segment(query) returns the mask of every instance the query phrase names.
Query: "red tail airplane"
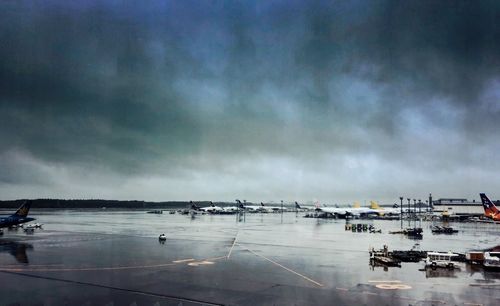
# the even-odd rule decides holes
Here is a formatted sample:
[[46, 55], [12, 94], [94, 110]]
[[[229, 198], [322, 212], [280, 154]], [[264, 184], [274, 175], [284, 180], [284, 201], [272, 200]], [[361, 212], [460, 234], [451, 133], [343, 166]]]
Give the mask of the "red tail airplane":
[[483, 207], [485, 212], [485, 216], [489, 217], [495, 221], [500, 221], [500, 211], [484, 193], [480, 193], [480, 195], [482, 202]]

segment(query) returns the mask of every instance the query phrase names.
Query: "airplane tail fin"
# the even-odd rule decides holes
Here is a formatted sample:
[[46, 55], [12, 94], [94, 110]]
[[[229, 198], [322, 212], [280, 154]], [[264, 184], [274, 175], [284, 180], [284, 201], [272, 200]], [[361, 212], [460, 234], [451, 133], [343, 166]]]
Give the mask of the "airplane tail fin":
[[300, 205], [295, 201], [295, 206], [297, 209], [301, 209]]
[[500, 213], [500, 212], [498, 209], [488, 197], [484, 193], [480, 193], [480, 195], [482, 203], [485, 213], [486, 216], [491, 217]]
[[31, 206], [31, 200], [27, 200], [29, 201], [25, 201], [17, 210], [13, 215], [13, 216], [22, 217], [27, 217], [29, 210]]
[[371, 209], [380, 209], [378, 210], [382, 209], [377, 202], [374, 201], [370, 201], [371, 207]]
[[191, 208], [191, 209], [196, 210], [198, 210], [200, 207], [195, 204], [191, 201], [190, 200]]
[[262, 202], [260, 203], [262, 207], [264, 207], [264, 203]]

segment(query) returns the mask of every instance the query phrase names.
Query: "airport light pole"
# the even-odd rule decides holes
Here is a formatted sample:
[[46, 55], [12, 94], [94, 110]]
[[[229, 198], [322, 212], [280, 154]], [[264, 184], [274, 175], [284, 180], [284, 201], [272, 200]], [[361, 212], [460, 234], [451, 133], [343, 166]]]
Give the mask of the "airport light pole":
[[400, 196], [400, 216], [401, 224], [401, 228], [402, 230], [403, 222], [403, 198], [404, 197]]
[[281, 200], [281, 223], [283, 223], [283, 200]]
[[410, 198], [407, 198], [408, 206], [408, 210], [407, 214], [408, 218], [408, 224], [409, 222], [408, 226], [410, 226], [410, 214], [411, 210], [410, 205]]
[[418, 216], [419, 220], [419, 227], [421, 227], [421, 223], [422, 219], [421, 214], [421, 206], [422, 204], [421, 199], [418, 199], [419, 208], [419, 212]]
[[414, 227], [416, 227], [417, 214], [416, 213], [416, 199], [413, 199], [414, 205], [413, 217], [414, 221]]
[[236, 199], [237, 210], [236, 219], [236, 223], [240, 222], [239, 221], [240, 215], [241, 214], [240, 209], [239, 201], [240, 200]]

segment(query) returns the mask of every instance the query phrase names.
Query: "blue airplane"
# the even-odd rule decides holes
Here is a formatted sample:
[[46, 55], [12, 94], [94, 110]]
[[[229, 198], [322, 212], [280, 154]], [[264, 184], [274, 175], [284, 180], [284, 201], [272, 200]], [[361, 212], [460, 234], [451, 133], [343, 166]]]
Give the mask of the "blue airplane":
[[36, 220], [35, 218], [31, 218], [27, 217], [28, 215], [31, 204], [31, 201], [26, 201], [15, 213], [9, 216], [3, 215], [5, 216], [0, 216], [0, 228], [13, 226], [16, 225]]

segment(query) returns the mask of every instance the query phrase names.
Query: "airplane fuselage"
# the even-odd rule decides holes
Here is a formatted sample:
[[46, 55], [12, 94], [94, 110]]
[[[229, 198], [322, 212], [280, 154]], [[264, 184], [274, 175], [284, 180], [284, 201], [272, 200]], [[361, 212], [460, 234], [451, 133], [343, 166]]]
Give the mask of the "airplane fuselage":
[[494, 221], [500, 221], [500, 213], [495, 213], [491, 212], [489, 213], [485, 213], [485, 216], [492, 219]]
[[368, 208], [344, 208], [324, 207], [317, 207], [316, 210], [328, 213], [334, 214], [340, 216], [344, 216], [349, 215], [358, 216], [364, 214], [372, 214], [377, 213], [373, 210]]
[[210, 213], [214, 213], [223, 211], [224, 210], [220, 207], [215, 206], [211, 206], [209, 207], [205, 207], [199, 208], [199, 210]]
[[3, 216], [1, 217], [0, 218], [0, 228], [13, 226], [16, 225], [36, 220], [35, 218], [25, 217], [4, 216]]

